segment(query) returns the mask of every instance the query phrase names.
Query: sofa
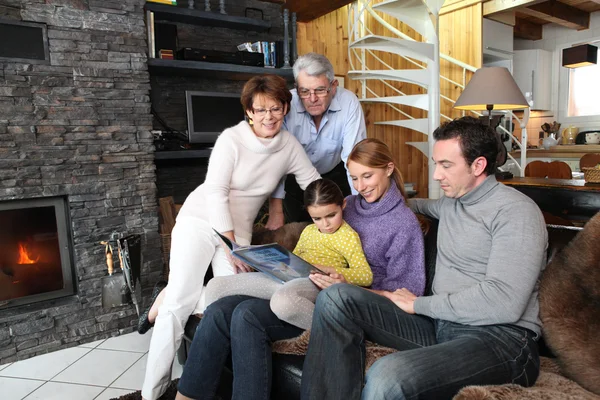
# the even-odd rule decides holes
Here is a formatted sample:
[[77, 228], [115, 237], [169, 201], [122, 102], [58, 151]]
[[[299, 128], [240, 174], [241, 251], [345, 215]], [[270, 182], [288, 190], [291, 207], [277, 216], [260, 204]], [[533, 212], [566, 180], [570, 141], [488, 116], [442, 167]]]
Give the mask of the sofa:
[[[300, 399], [300, 384], [302, 372], [303, 355], [273, 353], [273, 376], [272, 399], [284, 399], [289, 400]], [[548, 261], [553, 260], [560, 251], [583, 229], [581, 228], [552, 225], [547, 225], [549, 241], [548, 252]], [[437, 234], [437, 221], [432, 221], [428, 231], [425, 236], [425, 253], [427, 277], [426, 293], [430, 293], [434, 275], [437, 250], [436, 246]], [[192, 316], [187, 323], [185, 330], [184, 343], [179, 353], [180, 361], [184, 359], [198, 324], [200, 320], [198, 316]], [[219, 393], [221, 398], [228, 399], [231, 395], [231, 373], [228, 369], [222, 377]], [[544, 357], [556, 358], [542, 337], [540, 344], [540, 355]], [[498, 398], [513, 398], [508, 396], [491, 397], [482, 396], [468, 397], [463, 398], [493, 399]], [[595, 218], [598, 234], [600, 231], [600, 212]], [[596, 304], [593, 312], [600, 310], [600, 305]], [[532, 398], [555, 398], [553, 397], [539, 397], [535, 394]], [[518, 394], [515, 398], [526, 398], [522, 394]], [[598, 303], [600, 296], [592, 301]], [[557, 399], [566, 397], [557, 395]], [[569, 398], [587, 398], [588, 397], [574, 397]], [[596, 263], [593, 258], [590, 263]], [[593, 397], [588, 398], [597, 398], [590, 392]], [[600, 263], [596, 267], [600, 269]]]

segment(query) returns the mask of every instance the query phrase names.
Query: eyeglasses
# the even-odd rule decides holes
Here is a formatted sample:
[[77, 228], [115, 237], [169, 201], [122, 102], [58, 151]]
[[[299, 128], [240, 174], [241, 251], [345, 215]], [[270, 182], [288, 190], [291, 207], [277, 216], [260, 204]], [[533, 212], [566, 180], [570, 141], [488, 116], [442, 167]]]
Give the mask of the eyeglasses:
[[253, 113], [257, 116], [262, 117], [266, 116], [269, 111], [272, 115], [274, 115], [279, 116], [283, 114], [284, 108], [282, 107], [273, 107], [270, 109], [257, 109], [253, 108]]
[[315, 89], [298, 88], [297, 91], [300, 98], [309, 98], [313, 93], [318, 97], [325, 97], [332, 89], [333, 81], [331, 81], [329, 87], [327, 88], [323, 87], [319, 87]]

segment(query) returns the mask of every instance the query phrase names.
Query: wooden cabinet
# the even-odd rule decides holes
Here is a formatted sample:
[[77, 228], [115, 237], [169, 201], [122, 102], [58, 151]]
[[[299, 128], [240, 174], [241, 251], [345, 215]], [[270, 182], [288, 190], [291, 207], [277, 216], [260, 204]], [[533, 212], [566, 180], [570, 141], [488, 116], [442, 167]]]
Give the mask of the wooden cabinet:
[[513, 56], [513, 27], [494, 21], [483, 18], [483, 53], [484, 63], [493, 61], [511, 59]]
[[513, 63], [513, 75], [516, 82], [530, 105], [532, 110], [551, 110], [551, 86], [552, 64], [552, 53], [541, 49], [533, 49], [531, 50], [519, 50], [514, 52]]

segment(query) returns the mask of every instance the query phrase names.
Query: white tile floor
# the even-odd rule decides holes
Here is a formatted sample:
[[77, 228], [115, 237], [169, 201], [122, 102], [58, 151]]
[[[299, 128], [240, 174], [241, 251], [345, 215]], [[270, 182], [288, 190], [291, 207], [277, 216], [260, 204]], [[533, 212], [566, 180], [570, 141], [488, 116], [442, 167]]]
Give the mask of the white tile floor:
[[[145, 372], [147, 354], [152, 331], [144, 335], [140, 335], [136, 332], [46, 354], [9, 364], [0, 365], [0, 399], [5, 400], [107, 400], [141, 389]], [[178, 378], [181, 374], [182, 368], [175, 359], [171, 378]]]

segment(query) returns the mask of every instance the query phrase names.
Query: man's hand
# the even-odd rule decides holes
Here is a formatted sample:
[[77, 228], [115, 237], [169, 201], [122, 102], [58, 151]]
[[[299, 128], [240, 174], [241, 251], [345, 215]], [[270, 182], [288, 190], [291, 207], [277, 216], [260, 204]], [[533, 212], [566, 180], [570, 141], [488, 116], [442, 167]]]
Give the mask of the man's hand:
[[331, 267], [324, 266], [318, 265], [317, 267], [328, 274], [314, 273], [310, 274], [309, 278], [315, 285], [321, 289], [325, 289], [330, 286], [337, 283], [348, 283], [343, 275], [336, 272], [335, 268]]
[[404, 288], [398, 289], [394, 292], [384, 291], [378, 292], [383, 296], [389, 299], [401, 309], [409, 314], [415, 314], [414, 307], [414, 301], [418, 297], [408, 290]]
[[285, 221], [284, 219], [283, 204], [282, 199], [274, 198], [269, 198], [269, 217], [265, 227], [270, 230], [275, 230], [283, 226]]

